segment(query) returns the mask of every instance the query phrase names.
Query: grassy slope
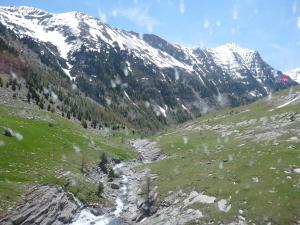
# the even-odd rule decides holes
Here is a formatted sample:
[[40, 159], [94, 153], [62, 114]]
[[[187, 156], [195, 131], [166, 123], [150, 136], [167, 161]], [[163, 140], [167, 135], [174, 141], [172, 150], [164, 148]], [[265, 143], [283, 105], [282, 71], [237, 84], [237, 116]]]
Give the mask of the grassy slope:
[[[195, 204], [191, 208], [200, 208], [207, 219], [217, 222], [230, 222], [237, 218], [239, 209], [243, 210], [246, 218], [258, 224], [266, 224], [268, 220], [274, 224], [293, 224], [300, 219], [300, 175], [295, 173], [285, 174], [291, 165], [300, 166], [300, 143], [295, 144], [286, 141], [289, 137], [299, 135], [294, 133], [289, 133], [277, 138], [278, 145], [273, 145], [273, 139], [272, 142], [252, 140], [247, 141], [238, 139], [232, 134], [226, 138], [217, 130], [206, 130], [198, 131], [184, 129], [190, 126], [197, 126], [202, 124], [215, 125], [230, 125], [250, 119], [258, 119], [286, 112], [295, 112], [300, 110], [300, 104], [290, 105], [273, 111], [269, 111], [272, 107], [264, 100], [233, 109], [236, 113], [230, 114], [231, 109], [212, 113], [193, 121], [169, 130], [165, 134], [154, 137], [160, 144], [161, 148], [172, 156], [166, 160], [150, 165], [152, 171], [160, 176], [157, 181], [161, 195], [165, 196], [169, 190], [183, 190], [187, 192], [194, 190], [215, 196], [219, 199], [230, 199], [232, 207], [228, 213], [220, 212], [215, 204], [211, 205]], [[253, 129], [259, 133], [259, 122], [254, 125], [241, 126], [238, 130], [245, 132]], [[273, 100], [279, 96], [288, 94], [289, 89], [273, 95]], [[300, 127], [300, 121], [296, 121], [289, 126]], [[294, 144], [296, 148], [292, 150], [287, 147]], [[258, 182], [253, 181], [258, 177]], [[299, 85], [296, 90], [300, 90]], [[183, 141], [186, 137], [187, 142]]]
[[[66, 184], [65, 178], [58, 178], [59, 172], [63, 172], [70, 171], [74, 179], [78, 184], [74, 186], [70, 185], [67, 187], [80, 198], [85, 201], [94, 202], [104, 201], [96, 196], [96, 187], [86, 181], [83, 174], [80, 172], [82, 159], [83, 156], [87, 164], [95, 163], [99, 158], [102, 152], [106, 152], [109, 155], [118, 157], [125, 160], [134, 157], [134, 154], [126, 144], [126, 139], [131, 138], [130, 134], [118, 133], [106, 137], [98, 135], [94, 132], [84, 129], [79, 125], [57, 115], [43, 111], [34, 110], [29, 107], [25, 110], [41, 118], [39, 119], [30, 119], [17, 115], [25, 109], [16, 107], [0, 105], [0, 141], [2, 145], [0, 149], [0, 215], [6, 211], [20, 196], [26, 189], [27, 185], [38, 184], [57, 184], [62, 185]], [[14, 137], [7, 137], [2, 134], [5, 127], [11, 128], [14, 132], [18, 132], [23, 136], [23, 140], [18, 140]], [[81, 151], [76, 153], [74, 146], [78, 146]], [[48, 126], [48, 121], [52, 121], [53, 127]]]

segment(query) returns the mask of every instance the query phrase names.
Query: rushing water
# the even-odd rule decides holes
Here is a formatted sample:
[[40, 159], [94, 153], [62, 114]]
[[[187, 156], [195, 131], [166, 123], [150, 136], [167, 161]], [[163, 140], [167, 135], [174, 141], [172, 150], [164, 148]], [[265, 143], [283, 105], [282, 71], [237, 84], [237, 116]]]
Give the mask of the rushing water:
[[[123, 175], [120, 176], [122, 180], [120, 184], [120, 188], [117, 195], [116, 202], [116, 209], [113, 211], [109, 213], [103, 215], [97, 216], [92, 213], [89, 208], [85, 208], [81, 211], [76, 219], [71, 225], [119, 225], [123, 224], [122, 220], [120, 219], [120, 215], [123, 210], [127, 195], [128, 191], [128, 180], [127, 176]], [[121, 164], [117, 164], [114, 168], [114, 169], [117, 173], [121, 174], [120, 170], [123, 165], [122, 162]]]

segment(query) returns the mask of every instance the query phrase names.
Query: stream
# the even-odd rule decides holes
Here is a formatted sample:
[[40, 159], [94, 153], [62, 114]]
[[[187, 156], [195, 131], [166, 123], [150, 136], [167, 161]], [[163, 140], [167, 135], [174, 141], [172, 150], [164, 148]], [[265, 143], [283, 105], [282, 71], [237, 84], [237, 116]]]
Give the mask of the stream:
[[120, 217], [121, 212], [123, 211], [125, 202], [126, 202], [128, 191], [128, 178], [126, 175], [122, 174], [121, 169], [123, 165], [121, 162], [120, 164], [118, 164], [113, 168], [116, 173], [121, 174], [121, 177], [120, 188], [118, 191], [116, 201], [116, 207], [114, 211], [107, 213], [106, 214], [97, 216], [93, 214], [89, 208], [83, 208], [75, 220], [71, 225], [120, 225], [124, 224], [122, 219]]

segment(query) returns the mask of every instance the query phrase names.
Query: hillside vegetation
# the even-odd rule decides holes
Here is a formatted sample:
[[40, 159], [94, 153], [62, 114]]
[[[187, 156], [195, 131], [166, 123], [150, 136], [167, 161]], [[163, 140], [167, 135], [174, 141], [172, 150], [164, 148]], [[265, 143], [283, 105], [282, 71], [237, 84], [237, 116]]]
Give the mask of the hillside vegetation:
[[[134, 157], [133, 153], [127, 145], [126, 139], [133, 138], [131, 131], [115, 132], [106, 135], [102, 135], [91, 129], [85, 129], [79, 124], [55, 114], [42, 110], [37, 109], [29, 105], [27, 107], [9, 106], [2, 104], [0, 106], [0, 145], [1, 159], [0, 166], [1, 170], [0, 183], [0, 213], [3, 213], [17, 201], [26, 190], [26, 187], [37, 184], [57, 184], [66, 188], [73, 193], [84, 202], [105, 202], [105, 199], [100, 198], [96, 195], [97, 187], [86, 178], [85, 173], [81, 171], [93, 166], [99, 161], [103, 151], [109, 156], [124, 160]], [[10, 128], [14, 133], [14, 137], [8, 137], [2, 134], [6, 128]]]
[[252, 104], [209, 114], [201, 118], [170, 129], [166, 132], [153, 138], [160, 144], [161, 148], [170, 155], [168, 159], [150, 165], [151, 171], [159, 176], [156, 181], [162, 198], [169, 195], [169, 191], [178, 191], [182, 190], [186, 193], [193, 191], [202, 192], [210, 196], [215, 196], [217, 200], [224, 199], [231, 205], [228, 212], [219, 211], [217, 203], [209, 204], [194, 203], [190, 208], [200, 209], [203, 213], [206, 222], [214, 221], [214, 223], [229, 222], [236, 220], [242, 216], [246, 221], [258, 224], [294, 224], [299, 221], [300, 187], [300, 146], [299, 142], [300, 136], [300, 86], [280, 92]]

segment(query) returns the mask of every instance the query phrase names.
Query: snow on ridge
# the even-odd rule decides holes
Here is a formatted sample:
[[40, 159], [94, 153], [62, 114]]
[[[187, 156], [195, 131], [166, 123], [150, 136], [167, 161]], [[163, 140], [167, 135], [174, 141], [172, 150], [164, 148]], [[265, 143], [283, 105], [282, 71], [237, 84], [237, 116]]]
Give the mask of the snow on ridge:
[[212, 54], [213, 54], [215, 58], [217, 63], [223, 65], [223, 66], [240, 67], [238, 64], [238, 60], [243, 60], [241, 61], [247, 64], [251, 63], [252, 60], [256, 53], [256, 51], [251, 49], [243, 48], [234, 43], [227, 43], [227, 44], [213, 48], [207, 48], [206, 50]]
[[28, 6], [0, 6], [0, 9], [5, 10], [5, 11], [16, 12], [16, 11], [23, 15], [36, 14], [34, 15], [38, 16], [42, 14], [49, 14], [49, 13], [45, 11], [34, 7]]
[[[58, 47], [61, 56], [68, 61], [68, 54], [79, 49], [81, 42], [86, 45], [89, 49], [97, 51], [100, 49], [99, 38], [113, 47], [114, 47], [113, 43], [117, 42], [121, 50], [127, 49], [135, 54], [136, 57], [140, 57], [146, 61], [153, 63], [160, 68], [165, 68], [178, 67], [189, 71], [193, 71], [192, 67], [181, 62], [168, 54], [149, 45], [145, 41], [126, 31], [111, 27], [98, 19], [79, 12], [69, 12], [56, 14], [52, 13], [48, 13], [42, 10], [26, 6], [24, 7], [0, 7], [0, 18], [2, 23], [20, 35], [26, 35], [43, 42], [49, 42]], [[82, 24], [87, 25], [89, 31], [86, 38], [81, 36]], [[76, 37], [76, 41], [67, 42], [70, 33]], [[92, 46], [96, 46], [96, 49], [81, 39], [85, 38], [93, 42]], [[38, 16], [42, 13], [47, 17]], [[31, 17], [27, 17], [28, 13]]]
[[[205, 76], [210, 68], [205, 66], [202, 56], [197, 54], [197, 48], [187, 47], [174, 44], [173, 46], [181, 50], [184, 54], [185, 58], [184, 62], [175, 58], [169, 54], [150, 45], [141, 38], [138, 37], [130, 32], [109, 26], [98, 19], [80, 12], [69, 12], [56, 14], [46, 12], [42, 10], [27, 6], [23, 7], [0, 7], [0, 18], [2, 23], [20, 35], [26, 35], [43, 42], [49, 42], [58, 47], [61, 56], [68, 61], [70, 53], [74, 52], [80, 48], [82, 44], [90, 50], [95, 51], [100, 51], [101, 47], [100, 39], [114, 48], [115, 41], [121, 50], [127, 50], [136, 57], [141, 59], [147, 64], [153, 64], [160, 68], [175, 68], [182, 69], [188, 72], [197, 74], [200, 80], [204, 83], [200, 75]], [[233, 78], [240, 79], [244, 78], [239, 71], [250, 68], [257, 53], [256, 51], [240, 47], [232, 42], [215, 48], [200, 49], [206, 56], [210, 58], [219, 66], [226, 71], [232, 74]], [[262, 73], [254, 65], [257, 76]], [[25, 16], [26, 12], [30, 12], [30, 17]], [[42, 14], [48, 16], [41, 16]]]
[[[65, 40], [66, 38], [60, 31], [56, 30], [48, 30], [40, 24], [43, 22], [52, 23], [56, 21], [53, 20], [54, 14], [47, 14], [52, 16], [45, 18], [46, 21], [42, 21], [35, 19], [26, 19], [22, 14], [20, 15], [19, 11], [11, 12], [13, 11], [5, 11], [6, 7], [0, 7], [0, 14], [1, 22], [9, 28], [15, 32], [20, 35], [26, 35], [43, 42], [49, 42], [57, 46], [60, 53], [63, 58], [67, 59], [68, 52], [71, 50], [72, 46], [68, 45]], [[29, 11], [33, 11], [35, 12], [39, 10], [34, 11], [30, 6], [29, 8], [25, 7]], [[52, 25], [55, 26], [55, 24]]]
[[243, 79], [239, 71], [242, 69], [250, 69], [251, 64], [257, 54], [257, 51], [245, 48], [243, 48], [234, 43], [226, 43], [226, 44], [219, 46], [215, 48], [205, 48], [204, 51], [205, 51], [212, 55], [213, 59], [217, 65], [229, 72], [236, 78], [239, 79]]

